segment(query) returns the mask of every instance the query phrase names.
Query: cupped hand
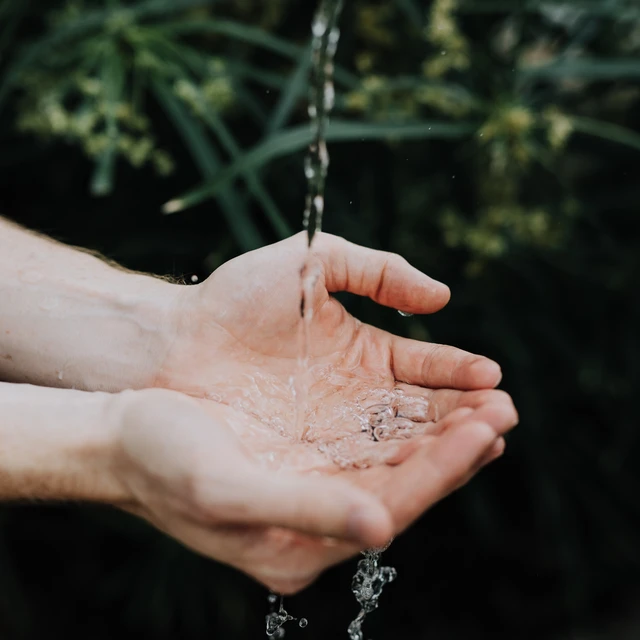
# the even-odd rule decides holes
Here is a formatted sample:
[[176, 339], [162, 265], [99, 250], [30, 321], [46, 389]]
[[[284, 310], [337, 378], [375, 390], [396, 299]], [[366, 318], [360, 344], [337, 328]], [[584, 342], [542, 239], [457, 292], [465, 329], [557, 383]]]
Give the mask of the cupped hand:
[[169, 390], [154, 389], [120, 393], [115, 402], [119, 435], [113, 470], [129, 498], [124, 507], [198, 552], [240, 569], [276, 592], [292, 593], [310, 584], [324, 569], [368, 547], [383, 545], [438, 500], [457, 488], [501, 452], [501, 436], [510, 421], [503, 419], [500, 428], [488, 424], [497, 422], [496, 403], [487, 402], [489, 391], [474, 392], [472, 406], [455, 409], [443, 419], [439, 436], [426, 435], [405, 444], [388, 463], [361, 469], [343, 469], [331, 474], [293, 471], [285, 468], [271, 469], [258, 462], [236, 434], [237, 423], [259, 422], [223, 404], [197, 400]]
[[[179, 326], [172, 348], [156, 380], [156, 385], [221, 402], [256, 420], [251, 428], [238, 424], [237, 431], [245, 439], [247, 447], [272, 464], [305, 469], [321, 467], [329, 460], [339, 464], [345, 463], [345, 449], [353, 449], [352, 441], [360, 439], [358, 464], [367, 464], [368, 457], [379, 458], [381, 447], [372, 447], [372, 433], [366, 432], [370, 408], [390, 404], [395, 417], [408, 414], [397, 404], [397, 391], [428, 406], [421, 408], [425, 415], [413, 429], [399, 428], [403, 434], [433, 432], [439, 419], [458, 406], [475, 402], [472, 396], [460, 392], [494, 388], [501, 379], [500, 367], [493, 361], [455, 348], [401, 338], [356, 320], [331, 294], [345, 290], [409, 313], [429, 313], [440, 310], [449, 301], [449, 288], [416, 270], [398, 255], [366, 249], [325, 233], [315, 236], [312, 263], [305, 266], [317, 274], [313, 295], [313, 315], [308, 338], [308, 362], [301, 368], [298, 357], [301, 349], [300, 276], [307, 256], [306, 237], [300, 235], [242, 256], [222, 265], [202, 285], [184, 288], [178, 309]], [[498, 391], [482, 397], [499, 407], [513, 423], [515, 413], [508, 397]], [[407, 426], [406, 420], [393, 419], [391, 425]]]
[[[178, 302], [175, 340], [156, 378], [155, 385], [192, 395], [214, 422], [201, 430], [224, 428], [225, 435], [214, 433], [206, 437], [223, 437], [254, 465], [240, 493], [229, 482], [229, 498], [247, 518], [252, 510], [240, 499], [255, 494], [260, 518], [218, 526], [213, 542], [205, 519], [175, 532], [170, 518], [159, 524], [191, 547], [236, 566], [276, 590], [287, 593], [305, 586], [324, 569], [367, 546], [377, 546], [404, 529], [429, 507], [469, 479], [504, 448], [503, 434], [518, 422], [510, 396], [493, 388], [500, 382], [500, 367], [489, 359], [453, 348], [398, 337], [356, 320], [331, 294], [342, 290], [366, 296], [384, 305], [415, 314], [436, 312], [449, 301], [449, 288], [417, 271], [398, 255], [366, 249], [323, 233], [314, 240], [313, 259], [305, 267], [316, 274], [307, 364], [300, 368], [300, 278], [307, 256], [305, 237], [301, 235], [247, 254], [224, 264], [199, 286], [184, 288]], [[271, 491], [275, 501], [256, 488], [261, 483]], [[360, 508], [352, 491], [360, 488]], [[233, 478], [230, 464], [221, 475]], [[222, 493], [212, 501], [227, 499]]]

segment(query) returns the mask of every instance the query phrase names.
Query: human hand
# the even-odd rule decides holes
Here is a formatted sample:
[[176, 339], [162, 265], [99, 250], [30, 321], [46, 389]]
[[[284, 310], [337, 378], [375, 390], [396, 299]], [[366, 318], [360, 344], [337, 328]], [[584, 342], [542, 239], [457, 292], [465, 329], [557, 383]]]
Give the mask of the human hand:
[[[404, 339], [357, 321], [330, 293], [342, 291], [365, 295], [382, 304], [415, 314], [438, 311], [449, 301], [449, 288], [419, 272], [397, 255], [367, 249], [323, 233], [314, 240], [314, 267], [319, 274], [314, 292], [313, 320], [309, 337], [310, 349], [305, 384], [301, 386], [298, 359], [300, 347], [300, 273], [306, 257], [305, 236], [300, 235], [236, 258], [220, 267], [200, 286], [183, 288], [177, 312], [177, 335], [154, 384], [226, 404], [255, 420], [251, 428], [235, 425], [248, 448], [270, 465], [301, 469], [317, 469], [354, 462], [361, 466], [384, 461], [384, 449], [362, 430], [370, 407], [386, 404], [399, 415], [425, 414], [413, 427], [405, 420], [391, 419], [392, 426], [400, 424], [405, 435], [438, 432], [443, 416], [460, 406], [484, 407], [473, 419], [486, 420], [498, 430], [515, 423], [515, 412], [508, 395], [494, 390], [478, 395], [472, 392], [497, 386], [501, 376], [497, 363], [454, 348]], [[296, 395], [304, 394], [304, 385], [309, 391], [298, 404], [303, 406], [302, 433], [296, 433]], [[415, 407], [407, 414], [407, 402]], [[398, 399], [395, 389], [406, 395]]]
[[259, 421], [223, 404], [193, 399], [174, 392], [157, 389], [119, 393], [111, 402], [110, 420], [119, 426], [111, 465], [122, 494], [121, 505], [196, 551], [238, 568], [278, 593], [292, 593], [310, 584], [323, 570], [366, 547], [381, 546], [400, 532], [426, 509], [469, 479], [479, 468], [501, 453], [501, 435], [508, 427], [505, 421], [497, 429], [497, 403], [484, 402], [492, 392], [475, 392], [476, 410], [469, 407], [455, 410], [442, 419], [440, 435], [415, 438], [397, 449], [385, 464], [363, 469], [343, 469], [328, 475], [264, 467], [245, 447], [236, 432], [239, 423], [260, 429]]
[[480, 463], [496, 439], [494, 430], [483, 423], [448, 425], [443, 435], [419, 446], [413, 440], [414, 452], [398, 450], [392, 465], [328, 475], [265, 468], [243, 445], [235, 430], [240, 423], [250, 427], [255, 420], [223, 404], [194, 399], [170, 390], [152, 389], [114, 394], [53, 389], [31, 385], [0, 383], [0, 501], [43, 500], [108, 503], [144, 518], [193, 549], [242, 570], [276, 591], [289, 592], [302, 588], [326, 567], [365, 547], [381, 545], [430, 504], [450, 490]]

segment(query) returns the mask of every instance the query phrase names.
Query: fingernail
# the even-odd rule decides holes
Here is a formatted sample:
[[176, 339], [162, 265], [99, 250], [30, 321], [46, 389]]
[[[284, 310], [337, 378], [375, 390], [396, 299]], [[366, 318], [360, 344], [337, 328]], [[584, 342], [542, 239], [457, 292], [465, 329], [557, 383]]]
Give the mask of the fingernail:
[[487, 358], [480, 358], [471, 365], [471, 369], [473, 373], [488, 381], [492, 381], [489, 384], [498, 385], [502, 378], [502, 371], [500, 366], [498, 363]]

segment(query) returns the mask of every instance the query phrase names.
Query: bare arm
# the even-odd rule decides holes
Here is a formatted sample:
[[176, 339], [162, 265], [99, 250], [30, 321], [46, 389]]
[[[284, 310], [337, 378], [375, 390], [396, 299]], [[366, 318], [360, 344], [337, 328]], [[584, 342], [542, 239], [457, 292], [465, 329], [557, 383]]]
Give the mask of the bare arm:
[[106, 502], [119, 505], [127, 502], [125, 492], [110, 471], [115, 447], [117, 425], [109, 410], [111, 394], [51, 389], [28, 385], [0, 383], [0, 500], [42, 499], [47, 500], [76, 500], [94, 502]]
[[[93, 393], [0, 383], [0, 498], [72, 499], [107, 502], [130, 510], [199, 552], [235, 566], [279, 592], [295, 591], [310, 583], [326, 567], [401, 532], [425, 510], [463, 483], [504, 449], [503, 436], [518, 420], [509, 396], [492, 388], [500, 382], [499, 366], [487, 359], [450, 347], [403, 339], [357, 322], [329, 293], [344, 290], [371, 297], [383, 304], [415, 313], [432, 313], [446, 304], [450, 292], [395, 255], [369, 250], [326, 235], [316, 247], [322, 264], [313, 344], [317, 360], [340, 373], [346, 361], [353, 387], [327, 388], [315, 403], [337, 394], [351, 403], [361, 380], [377, 389], [381, 373], [389, 383], [410, 386], [441, 408], [440, 434], [415, 438], [389, 452], [394, 462], [357, 470], [336, 468], [323, 458], [324, 473], [308, 474], [317, 468], [316, 442], [295, 442], [271, 426], [270, 417], [294, 415], [289, 378], [298, 358], [293, 334], [299, 320], [298, 275], [306, 249], [302, 235], [248, 254], [223, 266], [201, 286], [183, 287], [113, 267], [97, 258], [27, 232], [0, 220], [0, 379], [107, 391], [154, 386], [167, 387], [110, 393]], [[168, 388], [202, 398], [209, 392], [243, 389], [253, 380], [269, 383], [241, 405], [190, 398]], [[275, 438], [285, 451], [300, 452], [291, 464], [264, 456], [276, 448]], [[358, 363], [358, 376], [353, 376], [352, 362]], [[268, 399], [266, 414], [260, 402]]]
[[117, 268], [90, 254], [55, 242], [0, 219], [0, 380], [48, 386], [110, 391], [151, 386], [163, 356], [170, 346], [173, 329], [170, 310], [183, 287], [154, 278]]

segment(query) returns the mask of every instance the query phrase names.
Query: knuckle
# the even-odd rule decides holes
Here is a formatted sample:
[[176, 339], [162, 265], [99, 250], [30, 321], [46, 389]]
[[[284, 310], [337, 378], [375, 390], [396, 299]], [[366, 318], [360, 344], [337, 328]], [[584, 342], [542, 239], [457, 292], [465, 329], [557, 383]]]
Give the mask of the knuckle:
[[386, 256], [386, 263], [391, 266], [394, 265], [399, 266], [403, 266], [408, 264], [407, 260], [399, 254], [394, 252], [385, 252]]
[[193, 517], [199, 520], [204, 520], [209, 510], [208, 501], [204, 489], [204, 484], [199, 476], [194, 473], [188, 473], [181, 479], [181, 489], [180, 493], [183, 501], [184, 507], [189, 513]]
[[225, 504], [221, 505], [210, 489], [217, 484], [203, 474], [193, 472], [183, 476], [181, 493], [182, 507], [190, 518], [199, 522], [209, 524], [221, 520], [221, 515], [224, 514], [224, 520], [238, 520], [240, 515], [238, 505], [236, 505], [232, 495], [225, 497]]

